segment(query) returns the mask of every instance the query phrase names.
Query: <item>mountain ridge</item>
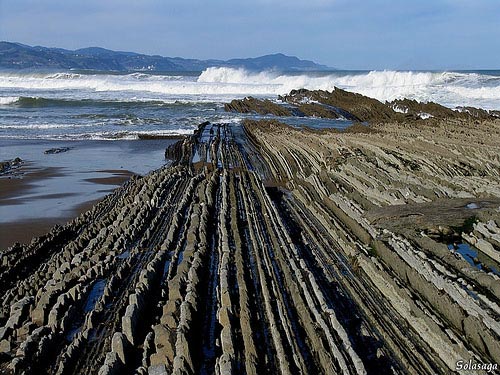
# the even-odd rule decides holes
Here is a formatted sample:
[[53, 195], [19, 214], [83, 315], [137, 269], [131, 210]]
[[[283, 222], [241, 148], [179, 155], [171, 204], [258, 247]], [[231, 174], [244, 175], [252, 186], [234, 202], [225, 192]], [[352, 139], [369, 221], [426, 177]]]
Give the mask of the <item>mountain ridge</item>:
[[333, 70], [335, 69], [309, 60], [305, 60], [279, 53], [250, 58], [238, 58], [226, 60], [211, 59], [207, 60], [191, 59], [179, 57], [168, 57], [157, 55], [148, 55], [134, 52], [122, 51], [116, 51], [100, 47], [89, 47], [72, 50], [39, 46], [31, 46], [14, 42], [0, 41], [0, 69], [15, 70], [49, 70], [60, 69], [122, 71], [201, 71], [211, 67], [223, 67], [244, 68], [250, 70], [267, 70], [271, 69], [293, 71], [318, 71]]

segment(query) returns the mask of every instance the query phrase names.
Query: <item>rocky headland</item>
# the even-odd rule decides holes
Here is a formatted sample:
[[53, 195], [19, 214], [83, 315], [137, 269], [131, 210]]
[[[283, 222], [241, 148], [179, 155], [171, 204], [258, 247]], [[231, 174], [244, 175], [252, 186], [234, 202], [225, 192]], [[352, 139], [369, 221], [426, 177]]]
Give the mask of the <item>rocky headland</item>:
[[[297, 90], [275, 102], [252, 99], [229, 102], [226, 109], [248, 113], [272, 113], [278, 116], [312, 116], [350, 119], [356, 123], [344, 131], [297, 129], [276, 120], [246, 120], [243, 125], [202, 123], [193, 136], [182, 140], [165, 150], [174, 163], [142, 177], [134, 177], [87, 212], [26, 245], [18, 244], [1, 252], [0, 368], [3, 373], [98, 374], [449, 374], [455, 372], [457, 361], [500, 364], [500, 120], [491, 112], [472, 109], [452, 111], [442, 106], [405, 101], [385, 103], [340, 90], [331, 92]], [[468, 262], [454, 246], [474, 246], [477, 258]]]

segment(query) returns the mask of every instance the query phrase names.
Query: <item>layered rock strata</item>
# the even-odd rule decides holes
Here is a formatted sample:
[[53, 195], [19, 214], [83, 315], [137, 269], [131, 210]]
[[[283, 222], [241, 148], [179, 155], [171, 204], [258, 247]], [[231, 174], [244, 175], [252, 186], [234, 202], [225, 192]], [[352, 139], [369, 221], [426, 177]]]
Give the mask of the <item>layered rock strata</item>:
[[406, 99], [383, 103], [375, 99], [340, 89], [336, 87], [333, 91], [316, 90], [312, 91], [307, 89], [293, 90], [288, 95], [278, 96], [276, 101], [258, 99], [251, 97], [236, 99], [225, 105], [225, 110], [229, 112], [250, 113], [283, 117], [292, 116], [305, 116], [332, 119], [341, 119], [358, 122], [376, 122], [395, 121], [402, 122], [410, 120], [425, 120], [429, 118], [472, 120], [483, 120], [499, 118], [499, 111], [491, 111], [470, 107], [461, 107], [454, 110], [433, 102], [423, 103], [413, 100]]
[[[433, 118], [432, 124], [388, 123], [363, 132], [299, 131], [279, 122], [247, 121], [243, 127], [203, 123], [194, 136], [177, 143], [165, 152], [175, 162], [142, 178], [135, 177], [86, 213], [26, 245], [18, 245], [1, 252], [0, 369], [5, 373], [48, 374], [261, 374], [265, 373], [306, 374], [450, 374], [458, 360], [500, 363], [500, 284], [497, 274], [473, 267], [430, 234], [434, 230], [446, 232], [446, 219], [438, 215], [440, 200], [463, 199], [465, 206], [459, 224], [473, 217], [472, 226], [450, 226], [468, 241], [495, 261], [498, 251], [500, 180], [500, 122], [490, 121], [475, 124]], [[410, 206], [418, 219], [419, 204], [435, 216], [435, 228], [426, 227], [417, 220], [401, 227], [390, 223], [391, 208]]]

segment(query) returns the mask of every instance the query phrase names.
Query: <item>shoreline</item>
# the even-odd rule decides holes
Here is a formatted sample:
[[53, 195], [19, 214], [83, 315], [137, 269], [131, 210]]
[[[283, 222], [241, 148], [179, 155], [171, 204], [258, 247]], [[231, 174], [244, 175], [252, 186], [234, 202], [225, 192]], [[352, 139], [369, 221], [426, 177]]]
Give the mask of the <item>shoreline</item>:
[[[457, 362], [500, 363], [500, 279], [486, 267], [477, 268], [447, 246], [457, 237], [488, 256], [493, 264], [500, 263], [500, 157], [500, 121], [480, 112], [481, 120], [469, 115], [425, 119], [395, 114], [382, 103], [352, 96], [341, 110], [355, 112], [357, 118], [374, 120], [368, 125], [356, 124], [345, 130], [304, 131], [275, 120], [247, 120], [241, 125], [202, 123], [194, 135], [169, 146], [165, 153], [174, 162], [129, 181], [70, 222], [27, 245], [3, 252], [0, 267], [0, 292], [6, 296], [1, 302], [0, 323], [9, 346], [1, 365], [17, 373], [31, 367], [47, 372], [107, 374], [122, 372], [248, 373], [426, 373], [447, 374], [455, 371]], [[26, 342], [34, 343], [29, 353]]]
[[[90, 209], [103, 198], [84, 201], [74, 205], [68, 202], [67, 207], [59, 216], [22, 219], [4, 222], [0, 222], [0, 250], [6, 249], [17, 242], [24, 244], [28, 244], [33, 238], [39, 237], [48, 232], [56, 225], [64, 225], [72, 220], [76, 217]], [[28, 192], [33, 189], [37, 183], [43, 183], [45, 178], [50, 178], [56, 176], [49, 171], [45, 170], [40, 170], [35, 173], [36, 177], [32, 175], [25, 179], [15, 179], [4, 181], [0, 178], [0, 207], [8, 205], [17, 206], [29, 206], [31, 200], [41, 200], [54, 201], [67, 199], [72, 200], [78, 193], [67, 193], [40, 195], [35, 198], [22, 198], [24, 192]], [[108, 177], [84, 179], [96, 186], [95, 190], [103, 194], [108, 194], [112, 192], [135, 175], [129, 171], [120, 171], [119, 175]], [[108, 189], [98, 189], [99, 186], [107, 186], [111, 187]], [[12, 180], [16, 181], [12, 185]]]
[[[110, 143], [103, 141], [74, 141], [66, 142], [56, 141], [14, 140], [1, 140], [2, 149], [0, 153], [0, 160], [14, 159], [12, 155], [16, 154], [23, 159], [22, 164], [0, 176], [0, 249], [4, 249], [16, 242], [29, 243], [32, 237], [42, 235], [56, 224], [61, 225], [69, 221], [83, 212], [81, 207], [90, 208], [91, 203], [95, 203], [130, 179], [133, 175], [144, 174], [163, 165], [166, 161], [164, 157], [164, 149], [175, 140], [160, 140], [114, 141]], [[45, 150], [61, 150], [64, 152], [46, 153]]]

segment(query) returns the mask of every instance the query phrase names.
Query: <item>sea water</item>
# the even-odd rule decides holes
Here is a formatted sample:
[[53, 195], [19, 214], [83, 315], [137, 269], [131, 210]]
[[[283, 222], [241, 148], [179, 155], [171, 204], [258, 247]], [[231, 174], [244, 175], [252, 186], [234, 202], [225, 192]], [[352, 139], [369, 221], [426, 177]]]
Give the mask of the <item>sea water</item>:
[[[332, 90], [337, 87], [385, 101], [404, 98], [436, 102], [452, 108], [471, 106], [495, 110], [500, 109], [500, 71], [425, 72], [421, 71], [357, 71], [303, 72], [284, 73], [275, 71], [253, 72], [242, 69], [221, 67], [209, 68], [202, 72], [152, 74], [148, 73], [84, 72], [70, 71], [53, 73], [0, 72], [0, 138], [73, 140], [80, 139], [138, 139], [141, 134], [157, 135], [190, 134], [201, 121], [223, 122], [239, 122], [246, 116], [224, 112], [224, 103], [236, 98], [251, 96], [276, 100], [277, 96], [298, 88]], [[310, 125], [321, 127], [346, 127], [347, 122], [327, 120], [309, 120]], [[288, 120], [299, 127], [305, 124], [300, 119]]]

